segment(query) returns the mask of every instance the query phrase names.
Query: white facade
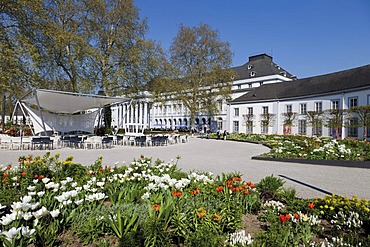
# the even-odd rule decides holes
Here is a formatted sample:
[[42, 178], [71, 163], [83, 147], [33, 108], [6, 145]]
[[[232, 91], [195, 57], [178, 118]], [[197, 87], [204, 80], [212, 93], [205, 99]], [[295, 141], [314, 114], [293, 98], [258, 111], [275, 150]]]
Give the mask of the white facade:
[[[112, 126], [116, 126], [127, 130], [130, 132], [139, 132], [143, 129], [149, 129], [158, 128], [175, 130], [174, 129], [190, 129], [190, 113], [186, 106], [181, 102], [172, 100], [170, 99], [164, 102], [153, 102], [150, 94], [146, 93], [145, 96], [137, 100], [112, 107]], [[231, 131], [228, 128], [229, 123], [228, 116], [229, 103], [224, 100], [218, 100], [218, 112], [215, 116], [210, 116], [204, 113], [199, 113], [195, 115], [195, 127], [199, 129], [204, 126], [210, 127], [210, 125], [215, 125], [216, 129]], [[231, 99], [234, 99], [264, 84], [274, 83], [291, 80], [292, 79], [279, 75], [268, 75], [270, 76], [257, 77], [249, 79], [236, 80], [232, 82], [232, 90]]]
[[[268, 108], [268, 112], [274, 116], [268, 129], [268, 134], [284, 134], [284, 117], [282, 114], [290, 111], [297, 114], [293, 125], [291, 128], [291, 134], [299, 134], [311, 136], [317, 134], [312, 132], [312, 128], [306, 123], [306, 127], [301, 120], [307, 120], [306, 118], [305, 111], [315, 111], [319, 110], [323, 111], [336, 108], [343, 109], [349, 109], [352, 102], [356, 102], [358, 106], [370, 104], [370, 81], [369, 83], [369, 87], [356, 90], [350, 90], [339, 92], [335, 92], [324, 95], [313, 95], [297, 98], [248, 102], [231, 104], [229, 113], [239, 112], [239, 116], [231, 115], [230, 118], [231, 119], [229, 128], [231, 132], [248, 133], [252, 132], [258, 134], [265, 133], [261, 126], [263, 108]], [[358, 138], [363, 136], [363, 129], [358, 127], [357, 133], [349, 133], [349, 128], [342, 127], [341, 134], [341, 138], [350, 137]], [[247, 115], [251, 108], [253, 112], [253, 125], [252, 129], [248, 129], [244, 115]], [[323, 124], [321, 131], [321, 136], [332, 136], [330, 129]], [[238, 131], [235, 130], [238, 125], [239, 127]]]
[[[167, 101], [161, 102], [155, 101], [149, 93], [145, 92], [135, 101], [116, 106], [112, 110], [112, 126], [116, 126], [119, 128], [123, 128], [131, 132], [137, 132], [146, 129], [160, 128], [163, 129], [189, 129], [191, 125], [190, 120], [190, 112], [182, 102], [171, 99], [171, 95], [165, 95]], [[249, 57], [249, 61], [245, 64], [241, 66], [232, 68], [235, 72], [238, 78], [231, 82], [231, 89], [232, 93], [229, 97], [233, 100], [250, 91], [262, 85], [294, 80], [295, 78], [272, 61], [272, 57], [266, 54], [261, 54]], [[225, 130], [230, 131], [229, 127], [230, 123], [228, 102], [220, 98], [217, 102], [218, 106], [218, 111], [215, 115], [211, 116], [206, 113], [198, 112], [194, 117], [194, 126], [198, 131], [202, 128], [212, 129], [212, 131], [221, 130]]]

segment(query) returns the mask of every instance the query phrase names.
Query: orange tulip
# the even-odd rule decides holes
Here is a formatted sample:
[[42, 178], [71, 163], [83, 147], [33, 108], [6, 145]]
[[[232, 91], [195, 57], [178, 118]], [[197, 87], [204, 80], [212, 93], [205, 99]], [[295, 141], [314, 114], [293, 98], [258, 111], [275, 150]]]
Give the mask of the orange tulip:
[[212, 216], [215, 221], [221, 221], [222, 217], [216, 214], [213, 214]]
[[285, 215], [281, 214], [280, 213], [279, 219], [280, 217], [280, 221], [284, 223], [286, 220], [287, 220]]
[[218, 186], [220, 187], [216, 188], [216, 192], [222, 192], [224, 188], [223, 186]]
[[315, 205], [314, 203], [310, 202], [309, 204], [308, 202], [308, 207], [311, 209], [313, 209]]
[[4, 178], [8, 177], [8, 175], [9, 174], [5, 173], [3, 175]]
[[26, 177], [27, 173], [25, 171], [21, 173], [22, 178], [23, 177]]
[[154, 211], [158, 211], [160, 208], [160, 204], [153, 204], [152, 207]]
[[182, 196], [182, 192], [180, 191], [173, 191], [171, 192], [174, 197], [181, 197]]

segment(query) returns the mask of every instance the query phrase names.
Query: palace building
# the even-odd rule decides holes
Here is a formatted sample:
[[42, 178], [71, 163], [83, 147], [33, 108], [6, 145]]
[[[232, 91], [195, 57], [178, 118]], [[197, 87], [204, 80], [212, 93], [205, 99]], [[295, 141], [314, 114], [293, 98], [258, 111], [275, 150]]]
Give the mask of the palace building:
[[[130, 132], [139, 132], [145, 129], [159, 128], [166, 129], [186, 129], [190, 128], [190, 115], [188, 110], [180, 101], [173, 101], [169, 96], [165, 103], [153, 101], [149, 92], [143, 92], [136, 101], [118, 105], [112, 109], [112, 125], [119, 128], [123, 128]], [[254, 89], [262, 85], [294, 80], [295, 77], [278, 65], [274, 63], [272, 57], [266, 54], [261, 54], [249, 57], [249, 61], [243, 65], [231, 68], [235, 71], [237, 78], [232, 82], [232, 93], [229, 97], [233, 100]], [[218, 112], [215, 116], [210, 116], [206, 113], [199, 112], [195, 117], [195, 128], [199, 129], [206, 126], [214, 131], [217, 129], [222, 130], [228, 130], [229, 123], [228, 114], [229, 103], [224, 100], [219, 100], [218, 105]]]
[[[370, 105], [370, 65], [329, 74], [299, 79], [285, 69], [273, 62], [273, 58], [265, 53], [249, 57], [248, 62], [240, 66], [232, 68], [238, 76], [231, 82], [232, 90], [229, 101], [219, 100], [217, 114], [210, 116], [206, 113], [199, 112], [195, 117], [194, 127], [198, 130], [205, 127], [213, 131], [217, 130], [241, 133], [272, 134], [292, 134], [329, 136], [340, 135], [337, 137], [363, 137], [363, 129], [343, 125], [340, 129], [335, 131], [322, 120], [323, 113], [330, 109], [348, 109], [354, 106]], [[145, 129], [190, 129], [190, 115], [188, 110], [181, 102], [172, 100], [169, 96], [165, 102], [156, 102], [149, 92], [142, 92], [138, 100], [124, 103], [112, 108], [112, 126], [125, 129], [129, 132], [139, 132]], [[317, 123], [313, 123], [307, 117], [307, 112], [319, 115], [322, 119], [316, 119]], [[353, 122], [357, 119], [349, 119]]]

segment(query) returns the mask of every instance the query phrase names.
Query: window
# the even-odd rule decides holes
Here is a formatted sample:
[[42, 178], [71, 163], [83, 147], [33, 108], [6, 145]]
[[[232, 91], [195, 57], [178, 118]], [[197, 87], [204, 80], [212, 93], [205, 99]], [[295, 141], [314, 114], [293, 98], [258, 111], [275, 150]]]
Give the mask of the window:
[[266, 120], [262, 120], [261, 123], [261, 133], [264, 134], [268, 134], [268, 121]]
[[234, 116], [237, 117], [239, 116], [239, 108], [234, 108]]
[[268, 114], [268, 107], [267, 106], [263, 106], [262, 109], [262, 113], [264, 114]]
[[249, 115], [253, 115], [253, 107], [248, 107], [247, 110], [247, 114]]
[[218, 118], [217, 123], [218, 130], [222, 130], [223, 128], [223, 119], [222, 118]]
[[315, 102], [315, 111], [318, 112], [322, 112], [322, 102]]
[[299, 120], [298, 123], [298, 134], [302, 135], [306, 135], [306, 120]]
[[358, 98], [356, 97], [352, 97], [354, 98], [349, 98], [349, 108], [351, 108], [357, 106], [358, 106]]
[[239, 132], [239, 121], [233, 121], [233, 132]]
[[251, 71], [250, 73], [250, 77], [254, 77], [256, 75], [255, 71]]
[[249, 122], [248, 120], [246, 124], [247, 126], [247, 133], [253, 133], [253, 121], [249, 120]]
[[218, 108], [221, 113], [223, 109], [223, 105], [222, 102], [223, 104], [222, 100], [219, 100], [218, 103]]
[[252, 88], [252, 83], [250, 83], [248, 84], [249, 88]]
[[301, 105], [300, 103], [300, 114], [302, 114], [303, 115], [307, 113], [307, 107], [306, 103], [302, 103]]
[[238, 88], [239, 89], [241, 89], [241, 85], [239, 83]]
[[331, 103], [331, 108], [332, 110], [339, 109], [339, 100], [332, 100]]
[[292, 105], [286, 105], [286, 113], [291, 113], [292, 111]]
[[357, 129], [358, 123], [358, 119], [356, 118], [351, 118], [350, 120], [349, 118], [349, 122], [348, 135], [350, 137], [358, 137], [358, 127]]
[[321, 119], [316, 119], [314, 123], [312, 124], [314, 125], [313, 132], [314, 132], [313, 135], [317, 136], [321, 136], [322, 134], [322, 123]]

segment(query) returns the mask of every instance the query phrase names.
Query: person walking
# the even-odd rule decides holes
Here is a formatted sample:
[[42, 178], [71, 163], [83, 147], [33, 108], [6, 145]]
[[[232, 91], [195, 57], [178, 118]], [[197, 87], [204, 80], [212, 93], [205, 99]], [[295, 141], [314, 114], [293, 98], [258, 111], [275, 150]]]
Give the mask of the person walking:
[[227, 132], [228, 131], [224, 130], [223, 135], [223, 139], [226, 140], [227, 138]]

